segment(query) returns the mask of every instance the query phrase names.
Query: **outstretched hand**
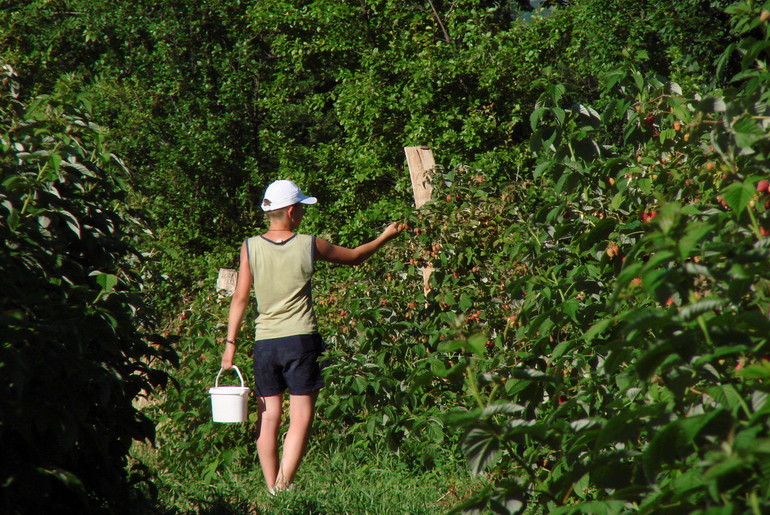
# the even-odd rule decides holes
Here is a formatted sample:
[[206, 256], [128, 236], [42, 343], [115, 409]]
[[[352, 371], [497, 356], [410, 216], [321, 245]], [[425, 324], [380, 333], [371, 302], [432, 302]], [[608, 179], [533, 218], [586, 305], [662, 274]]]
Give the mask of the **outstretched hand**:
[[383, 237], [385, 241], [389, 241], [397, 236], [406, 229], [408, 229], [408, 226], [402, 223], [398, 222], [393, 222], [384, 230], [381, 236]]

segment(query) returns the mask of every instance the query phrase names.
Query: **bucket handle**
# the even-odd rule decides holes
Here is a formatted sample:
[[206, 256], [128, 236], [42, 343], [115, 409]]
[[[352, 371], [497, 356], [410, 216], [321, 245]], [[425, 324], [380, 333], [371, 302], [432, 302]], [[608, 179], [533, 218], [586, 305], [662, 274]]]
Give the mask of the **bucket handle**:
[[[233, 365], [233, 367], [232, 367], [237, 373], [240, 379], [241, 385], [241, 387], [244, 387], [244, 380], [242, 375], [237, 366]], [[224, 369], [222, 368], [221, 367], [216, 377], [215, 386], [216, 387], [220, 386], [218, 384], [219, 378]]]

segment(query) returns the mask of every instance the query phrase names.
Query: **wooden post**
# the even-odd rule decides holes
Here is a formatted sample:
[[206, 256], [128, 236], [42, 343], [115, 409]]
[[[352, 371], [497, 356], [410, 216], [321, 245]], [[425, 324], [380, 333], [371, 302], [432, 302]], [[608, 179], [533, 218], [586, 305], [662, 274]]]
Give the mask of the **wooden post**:
[[220, 296], [232, 296], [234, 293], [237, 281], [238, 273], [235, 269], [220, 268], [217, 280], [217, 291]]
[[435, 162], [432, 151], [429, 147], [414, 146], [416, 147], [405, 147], [404, 149], [410, 174], [416, 208], [420, 208], [424, 203], [430, 200], [433, 189], [430, 180], [430, 173], [435, 166]]
[[[430, 200], [433, 188], [431, 182], [431, 174], [435, 166], [435, 162], [432, 151], [429, 147], [417, 146], [413, 147], [404, 147], [412, 185], [416, 208], [421, 208], [424, 203]], [[428, 265], [423, 268], [423, 287], [426, 294], [430, 291], [429, 280], [434, 269], [432, 265]]]

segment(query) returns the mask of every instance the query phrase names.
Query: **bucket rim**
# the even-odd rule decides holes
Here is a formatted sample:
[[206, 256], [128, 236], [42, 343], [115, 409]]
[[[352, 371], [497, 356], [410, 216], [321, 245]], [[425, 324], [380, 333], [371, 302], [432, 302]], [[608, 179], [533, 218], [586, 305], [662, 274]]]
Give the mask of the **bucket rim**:
[[240, 395], [244, 393], [247, 393], [251, 390], [247, 387], [237, 386], [218, 386], [214, 387], [210, 387], [208, 392], [212, 395]]

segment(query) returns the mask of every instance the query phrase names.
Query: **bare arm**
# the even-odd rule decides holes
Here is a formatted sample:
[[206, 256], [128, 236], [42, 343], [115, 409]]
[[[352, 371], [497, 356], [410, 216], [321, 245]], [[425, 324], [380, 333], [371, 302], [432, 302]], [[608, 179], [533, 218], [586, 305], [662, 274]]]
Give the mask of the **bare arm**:
[[325, 240], [317, 237], [315, 241], [316, 255], [319, 259], [339, 264], [354, 265], [359, 264], [366, 260], [378, 250], [386, 243], [400, 234], [406, 228], [403, 224], [397, 223], [392, 223], [375, 239], [352, 249], [340, 246], [334, 245]]
[[[249, 301], [252, 279], [251, 271], [249, 266], [246, 242], [241, 246], [239, 272], [236, 287], [231, 301], [228, 318], [227, 340], [236, 341], [243, 317]], [[225, 342], [225, 347], [221, 362], [222, 369], [232, 369], [234, 356], [237, 349], [235, 343]]]

